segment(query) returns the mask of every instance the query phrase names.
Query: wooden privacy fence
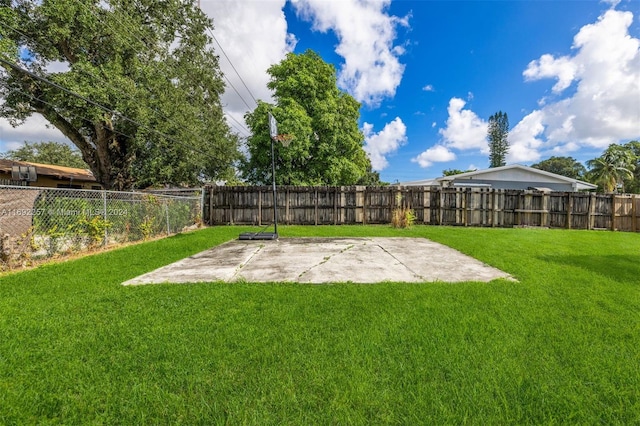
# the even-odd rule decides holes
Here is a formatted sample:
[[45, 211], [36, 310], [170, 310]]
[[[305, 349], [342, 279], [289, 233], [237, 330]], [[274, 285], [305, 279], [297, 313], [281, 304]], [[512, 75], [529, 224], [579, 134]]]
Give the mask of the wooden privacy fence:
[[[282, 224], [316, 225], [335, 224], [390, 224], [392, 211], [399, 206], [407, 206], [414, 209], [417, 224], [499, 227], [517, 227], [522, 226], [579, 229], [604, 229], [635, 232], [639, 231], [640, 195], [603, 194], [570, 192], [545, 192], [525, 190], [505, 190], [481, 188], [455, 188], [384, 186], [368, 187], [361, 186], [311, 187], [281, 186], [277, 190], [277, 206], [278, 222]], [[204, 195], [204, 222], [210, 225], [228, 224], [267, 225], [273, 222], [273, 195], [271, 186], [207, 186]]]

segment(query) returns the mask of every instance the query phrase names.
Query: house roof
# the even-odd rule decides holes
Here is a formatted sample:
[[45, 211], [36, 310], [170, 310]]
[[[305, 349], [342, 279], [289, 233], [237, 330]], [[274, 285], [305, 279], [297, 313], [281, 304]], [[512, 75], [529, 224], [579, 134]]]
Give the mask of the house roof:
[[35, 166], [37, 175], [47, 176], [57, 179], [84, 181], [95, 182], [96, 180], [94, 176], [90, 170], [84, 169], [61, 166], [28, 162], [4, 159], [0, 159], [0, 172], [11, 173], [12, 168], [14, 165], [27, 166]]
[[413, 181], [401, 182], [396, 185], [405, 186], [439, 186], [439, 182], [434, 178], [430, 179], [426, 179]]
[[[442, 177], [435, 179], [439, 182], [472, 179], [474, 178], [492, 180], [513, 180], [513, 172], [524, 174], [524, 173], [537, 175], [544, 178], [545, 181], [567, 183], [575, 185], [577, 190], [588, 189], [596, 189], [597, 185], [538, 169], [518, 164], [504, 166], [474, 171], [460, 174]], [[498, 176], [511, 173], [509, 179], [494, 179]]]

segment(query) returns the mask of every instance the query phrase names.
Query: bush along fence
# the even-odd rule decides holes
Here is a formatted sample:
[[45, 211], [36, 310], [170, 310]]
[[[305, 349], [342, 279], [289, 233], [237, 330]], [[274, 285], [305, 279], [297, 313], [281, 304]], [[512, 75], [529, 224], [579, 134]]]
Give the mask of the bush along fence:
[[154, 237], [180, 232], [186, 228], [201, 224], [202, 204], [202, 194], [200, 190], [178, 193], [171, 195], [151, 193], [42, 188], [7, 186], [0, 186], [0, 270], [28, 264], [34, 260], [51, 258], [61, 253], [72, 253], [107, 245], [148, 239]]
[[[361, 186], [321, 187], [300, 187], [284, 186], [277, 189], [277, 206], [278, 222], [284, 224], [386, 224], [392, 222], [393, 211], [399, 207], [408, 206], [412, 209], [416, 224], [498, 227], [540, 227], [574, 229], [602, 229], [638, 232], [640, 223], [640, 195], [603, 194], [570, 192], [545, 192], [525, 190], [505, 190], [477, 188], [404, 187], [400, 186], [367, 187]], [[273, 196], [271, 187], [241, 187], [209, 186], [205, 188], [203, 218], [208, 225], [235, 224], [266, 225], [273, 222]]]

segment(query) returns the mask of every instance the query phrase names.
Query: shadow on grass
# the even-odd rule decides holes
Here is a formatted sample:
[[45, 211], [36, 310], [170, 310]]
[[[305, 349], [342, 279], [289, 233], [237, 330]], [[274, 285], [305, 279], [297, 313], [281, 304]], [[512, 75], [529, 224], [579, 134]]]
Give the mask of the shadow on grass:
[[590, 273], [594, 273], [621, 283], [625, 283], [638, 285], [640, 282], [640, 255], [578, 255], [556, 256], [542, 256], [541, 259], [548, 262], [562, 265], [582, 268]]

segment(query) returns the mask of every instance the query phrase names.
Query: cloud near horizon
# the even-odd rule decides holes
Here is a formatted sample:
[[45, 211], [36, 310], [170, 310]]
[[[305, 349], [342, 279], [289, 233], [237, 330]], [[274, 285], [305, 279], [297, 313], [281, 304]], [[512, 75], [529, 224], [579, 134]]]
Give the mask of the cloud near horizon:
[[446, 127], [439, 130], [442, 139], [440, 143], [429, 148], [411, 160], [417, 163], [423, 168], [428, 168], [435, 162], [446, 162], [455, 160], [456, 156], [452, 149], [463, 151], [466, 150], [478, 150], [483, 153], [488, 152], [488, 147], [486, 138], [488, 124], [469, 109], [464, 109], [466, 102], [459, 98], [450, 98], [448, 109], [449, 116], [446, 123]]
[[545, 79], [555, 79], [557, 83], [552, 88], [553, 93], [559, 97], [567, 89], [575, 87], [575, 94], [550, 102], [545, 98], [540, 109], [532, 112], [516, 125], [510, 135], [511, 150], [508, 156], [510, 162], [538, 160], [543, 153], [566, 154], [585, 146], [604, 148], [612, 143], [617, 143], [640, 137], [640, 40], [629, 35], [629, 28], [634, 18], [632, 13], [610, 9], [598, 18], [597, 22], [583, 26], [575, 36], [572, 48], [576, 54], [558, 57], [547, 54], [529, 63], [523, 74], [525, 81], [535, 81]]
[[[545, 155], [567, 155], [585, 146], [604, 148], [610, 144], [640, 138], [640, 40], [629, 35], [629, 28], [634, 18], [632, 13], [609, 9], [598, 18], [597, 22], [583, 26], [575, 36], [572, 48], [575, 54], [557, 57], [545, 53], [538, 59], [531, 61], [523, 72], [525, 82], [547, 79], [555, 79], [551, 96], [540, 98], [539, 108], [524, 116], [510, 131], [509, 137], [510, 149], [506, 159], [508, 163], [539, 161]], [[464, 109], [465, 101], [459, 98], [452, 98], [449, 103], [446, 127], [439, 130], [442, 140], [412, 160], [426, 168], [437, 162], [451, 161], [456, 158], [453, 150], [464, 151], [479, 150], [483, 153], [489, 153], [486, 138], [488, 123], [476, 115], [472, 110]], [[561, 97], [570, 88], [574, 88], [570, 96]], [[617, 3], [612, 0], [612, 8]]]
[[394, 120], [386, 124], [382, 131], [375, 133], [373, 130], [373, 125], [365, 122], [362, 130], [365, 137], [365, 143], [364, 150], [368, 154], [372, 164], [372, 168], [377, 171], [381, 171], [388, 166], [388, 162], [386, 156], [397, 151], [399, 147], [403, 145], [407, 142], [406, 127], [402, 120], [398, 116]]

